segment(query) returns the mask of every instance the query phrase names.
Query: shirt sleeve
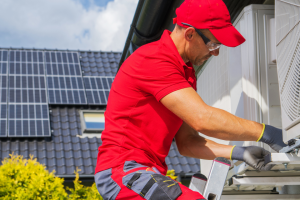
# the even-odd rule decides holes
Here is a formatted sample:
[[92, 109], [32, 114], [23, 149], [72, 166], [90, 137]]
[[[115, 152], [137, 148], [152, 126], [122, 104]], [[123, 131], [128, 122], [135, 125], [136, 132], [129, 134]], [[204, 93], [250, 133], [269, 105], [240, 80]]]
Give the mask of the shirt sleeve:
[[147, 93], [151, 94], [159, 101], [164, 97], [169, 94], [177, 90], [190, 87], [192, 86], [189, 83], [185, 78], [183, 66], [176, 65], [167, 61], [160, 61], [151, 64], [151, 67], [149, 66], [142, 70], [140, 78], [139, 85], [140, 89]]

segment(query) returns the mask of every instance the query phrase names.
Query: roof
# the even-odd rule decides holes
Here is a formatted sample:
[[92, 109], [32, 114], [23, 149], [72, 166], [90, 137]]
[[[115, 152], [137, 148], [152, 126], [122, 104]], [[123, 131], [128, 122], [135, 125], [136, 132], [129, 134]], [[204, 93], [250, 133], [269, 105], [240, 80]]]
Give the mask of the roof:
[[121, 53], [117, 52], [81, 52], [80, 55], [80, 61], [83, 73], [83, 76], [115, 76], [117, 71], [119, 62], [121, 57]]
[[[81, 135], [80, 109], [103, 110], [104, 106], [60, 105], [49, 105], [50, 113], [50, 124], [52, 132], [50, 137], [46, 138], [0, 138], [0, 161], [13, 152], [26, 158], [32, 155], [41, 163], [45, 165], [49, 171], [55, 170], [57, 176], [73, 176], [77, 167], [81, 169], [80, 174], [92, 177], [96, 166], [98, 148], [102, 143], [101, 139], [97, 137], [90, 138], [86, 137], [77, 137]], [[83, 76], [111, 76], [116, 74], [118, 63], [120, 59], [121, 53], [117, 52], [84, 52], [80, 51], [80, 61], [82, 70], [84, 71]], [[186, 157], [180, 155], [175, 143], [173, 141], [169, 154], [166, 159], [167, 164], [169, 169], [174, 169], [177, 174], [182, 173], [195, 173], [200, 171], [200, 160]]]

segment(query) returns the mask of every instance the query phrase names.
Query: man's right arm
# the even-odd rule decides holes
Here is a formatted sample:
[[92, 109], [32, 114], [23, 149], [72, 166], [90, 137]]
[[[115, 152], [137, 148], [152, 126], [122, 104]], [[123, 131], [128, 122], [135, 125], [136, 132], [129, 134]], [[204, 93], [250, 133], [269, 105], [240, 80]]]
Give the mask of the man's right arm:
[[255, 141], [259, 138], [263, 128], [263, 125], [256, 122], [243, 119], [233, 115], [223, 110], [212, 107], [207, 105], [196, 92], [192, 87], [175, 91], [167, 95], [161, 99], [161, 103], [184, 121], [191, 127], [195, 130], [204, 134], [208, 136], [217, 138], [225, 140], [244, 141]]
[[[160, 100], [162, 104], [179, 117], [188, 124], [191, 128], [208, 136], [225, 140], [238, 141], [256, 141], [263, 138], [261, 137], [265, 128], [262, 124], [252, 121], [240, 118], [227, 112], [226, 111], [209, 106], [205, 103], [193, 88], [189, 87], [175, 91], [167, 95]], [[274, 150], [278, 151], [285, 145], [282, 141], [282, 133], [278, 132], [277, 133], [270, 131], [268, 127], [267, 133], [269, 137], [273, 138], [273, 140], [259, 140], [269, 144], [272, 148], [272, 144], [278, 144]], [[274, 139], [272, 134], [279, 136]]]

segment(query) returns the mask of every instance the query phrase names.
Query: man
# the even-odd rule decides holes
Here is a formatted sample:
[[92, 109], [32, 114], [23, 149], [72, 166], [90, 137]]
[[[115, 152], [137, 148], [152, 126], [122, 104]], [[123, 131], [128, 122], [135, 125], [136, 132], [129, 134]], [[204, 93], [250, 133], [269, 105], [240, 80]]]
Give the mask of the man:
[[180, 184], [165, 177], [167, 169], [165, 160], [174, 136], [179, 151], [182, 155], [202, 159], [212, 159], [219, 157], [244, 161], [254, 168], [260, 170], [269, 170], [271, 166], [264, 166], [264, 156], [270, 152], [258, 147], [235, 147], [228, 145], [222, 145], [201, 137], [198, 131], [208, 136], [225, 140], [242, 141], [261, 141], [270, 145], [274, 150], [278, 151], [285, 146], [282, 140], [282, 131], [270, 126], [239, 118], [225, 111], [206, 105], [196, 91], [196, 80], [193, 65], [200, 65], [211, 56], [218, 56], [221, 44], [232, 47], [242, 44], [245, 40], [242, 36], [231, 24], [228, 10], [222, 0], [187, 0], [176, 10], [177, 18], [173, 20], [176, 25], [173, 32], [165, 31], [160, 40], [143, 46], [134, 52], [122, 65], [112, 85], [105, 114], [105, 129], [102, 134], [103, 144], [99, 148], [95, 179], [99, 191], [104, 199], [131, 200], [137, 200], [148, 199], [153, 200], [176, 199], [204, 199], [201, 194], [192, 191]]

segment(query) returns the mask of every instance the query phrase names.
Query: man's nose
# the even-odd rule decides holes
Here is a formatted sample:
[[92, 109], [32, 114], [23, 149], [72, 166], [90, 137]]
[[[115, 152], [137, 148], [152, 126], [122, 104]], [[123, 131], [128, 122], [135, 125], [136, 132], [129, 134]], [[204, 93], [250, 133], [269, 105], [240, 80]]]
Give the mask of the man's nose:
[[218, 49], [211, 51], [210, 50], [210, 54], [214, 56], [218, 56], [219, 54], [219, 47]]

